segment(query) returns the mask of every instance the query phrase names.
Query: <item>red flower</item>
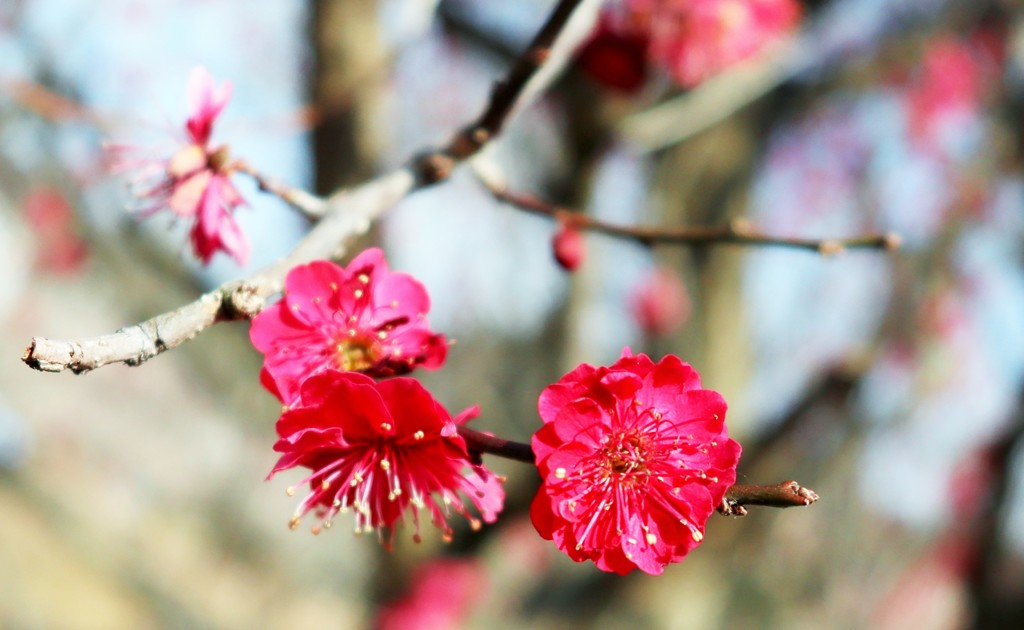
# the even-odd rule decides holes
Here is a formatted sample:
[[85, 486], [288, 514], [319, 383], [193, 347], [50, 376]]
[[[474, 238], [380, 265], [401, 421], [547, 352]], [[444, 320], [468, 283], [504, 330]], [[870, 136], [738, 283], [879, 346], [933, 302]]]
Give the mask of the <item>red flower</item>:
[[494, 522], [505, 498], [500, 480], [483, 466], [471, 464], [464, 441], [455, 428], [475, 415], [477, 408], [467, 410], [454, 419], [415, 379], [400, 377], [378, 383], [363, 374], [327, 370], [311, 377], [302, 384], [301, 403], [283, 413], [276, 425], [279, 438], [273, 449], [283, 454], [268, 477], [299, 465], [313, 471], [302, 483], [309, 483], [310, 491], [300, 503], [290, 524], [294, 529], [305, 514], [314, 510], [325, 527], [330, 527], [338, 513], [354, 510], [356, 533], [377, 530], [381, 540], [390, 546], [395, 527], [409, 510], [418, 541], [422, 509], [448, 540], [452, 531], [446, 520], [452, 511], [466, 517], [476, 529], [481, 521], [468, 515], [460, 493], [468, 497], [486, 522]]
[[413, 577], [411, 590], [407, 595], [381, 609], [374, 625], [378, 630], [438, 630], [463, 627], [465, 620], [475, 601], [484, 598], [487, 590], [487, 576], [485, 568], [480, 562], [473, 559], [444, 558], [435, 560], [418, 568]]
[[741, 446], [727, 436], [725, 424], [726, 403], [719, 393], [701, 388], [697, 372], [672, 355], [655, 364], [644, 354], [632, 356], [627, 349], [612, 367], [580, 366], [540, 394], [539, 409], [544, 425], [531, 440], [542, 482], [531, 508], [531, 519], [539, 533], [576, 561], [593, 560], [600, 569], [625, 574], [636, 568], [651, 574], [660, 574], [668, 563], [679, 561], [702, 540], [705, 523], [734, 481]]
[[266, 309], [253, 319], [250, 334], [251, 342], [265, 357], [261, 382], [287, 405], [295, 401], [304, 378], [324, 369], [353, 370], [379, 377], [405, 373], [419, 366], [429, 369], [439, 367], [446, 357], [447, 345], [444, 336], [430, 331], [426, 317], [430, 302], [423, 285], [407, 274], [390, 271], [381, 250], [373, 247], [359, 255], [345, 269], [328, 261], [317, 261], [291, 269], [286, 279], [284, 299]]
[[191, 114], [185, 125], [188, 142], [166, 160], [132, 160], [125, 157], [135, 150], [131, 147], [117, 146], [111, 148], [120, 156], [115, 159], [115, 170], [140, 166], [143, 190], [138, 195], [150, 203], [141, 213], [146, 216], [166, 207], [180, 217], [193, 221], [190, 236], [194, 251], [203, 263], [209, 263], [216, 252], [225, 251], [243, 265], [249, 256], [249, 245], [233, 217], [234, 209], [246, 203], [229, 179], [235, 168], [226, 146], [211, 147], [209, 142], [215, 120], [231, 97], [231, 83], [224, 83], [218, 89], [206, 68], [198, 67], [191, 74], [188, 85], [188, 97]]

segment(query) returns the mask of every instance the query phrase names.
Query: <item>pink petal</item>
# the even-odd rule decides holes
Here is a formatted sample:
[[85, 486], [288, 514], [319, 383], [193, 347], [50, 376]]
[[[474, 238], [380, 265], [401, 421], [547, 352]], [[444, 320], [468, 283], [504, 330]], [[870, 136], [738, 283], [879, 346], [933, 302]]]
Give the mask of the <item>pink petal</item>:
[[199, 212], [200, 206], [211, 180], [212, 175], [209, 170], [202, 170], [181, 181], [175, 183], [167, 204], [170, 209], [180, 216], [187, 217], [195, 216]]

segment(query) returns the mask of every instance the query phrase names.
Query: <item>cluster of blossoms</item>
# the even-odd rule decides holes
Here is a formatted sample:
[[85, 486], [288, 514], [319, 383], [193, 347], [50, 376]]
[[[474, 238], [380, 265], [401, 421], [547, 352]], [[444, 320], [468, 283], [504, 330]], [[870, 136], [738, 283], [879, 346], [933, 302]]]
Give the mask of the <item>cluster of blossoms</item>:
[[[417, 368], [438, 369], [446, 360], [448, 341], [426, 321], [431, 302], [423, 285], [408, 274], [391, 271], [381, 250], [374, 247], [356, 256], [345, 268], [324, 260], [297, 266], [286, 277], [283, 298], [253, 318], [249, 338], [265, 358], [260, 381], [285, 407], [276, 425], [278, 461], [267, 478], [297, 467], [311, 471], [298, 485], [309, 486], [290, 523], [294, 529], [310, 511], [320, 520], [312, 530], [331, 527], [340, 513], [353, 512], [355, 532], [374, 532], [390, 548], [397, 527], [411, 519], [415, 541], [425, 519], [440, 529], [446, 541], [454, 533], [447, 520], [453, 513], [465, 517], [473, 529], [496, 520], [504, 505], [503, 480], [482, 465], [479, 450], [471, 450], [458, 428], [479, 413], [475, 406], [453, 417], [418, 381], [403, 375]], [[653, 575], [682, 558], [702, 540], [705, 523], [735, 480], [740, 446], [728, 437], [724, 422], [726, 404], [718, 393], [701, 388], [698, 373], [672, 355], [657, 363], [628, 351], [611, 367], [580, 366], [540, 394], [539, 411], [544, 424], [532, 438], [532, 453], [543, 480], [530, 509], [535, 529], [576, 561], [592, 560], [600, 569], [624, 574], [638, 568]], [[217, 88], [206, 70], [197, 69], [189, 82], [191, 114], [185, 126], [190, 142], [156, 166], [159, 180], [142, 194], [153, 203], [149, 213], [167, 205], [176, 215], [194, 220], [190, 239], [204, 263], [222, 249], [243, 262], [249, 249], [231, 214], [243, 201], [229, 179], [234, 169], [224, 147], [210, 147], [213, 123], [230, 98], [230, 84]], [[664, 333], [685, 318], [686, 290], [673, 278], [661, 278], [638, 294], [634, 306], [642, 325], [653, 334]], [[576, 269], [584, 255], [583, 237], [575, 227], [564, 223], [554, 240], [554, 254], [565, 269]], [[634, 13], [653, 21], [664, 3], [636, 0], [627, 4]], [[703, 16], [700, 2], [693, 0], [692, 15], [675, 15], [675, 21]]]
[[500, 479], [472, 458], [456, 428], [477, 414], [475, 407], [453, 418], [418, 381], [407, 377], [381, 378], [407, 372], [417, 367], [436, 368], [443, 364], [448, 346], [443, 336], [430, 331], [426, 317], [430, 302], [424, 287], [409, 275], [390, 271], [380, 249], [370, 249], [357, 256], [345, 269], [325, 260], [294, 268], [287, 277], [284, 298], [254, 317], [249, 335], [255, 347], [265, 355], [261, 382], [286, 405], [277, 425], [278, 440], [274, 449], [282, 454], [270, 475], [299, 466], [313, 471], [302, 483], [310, 488], [291, 521], [294, 527], [307, 512], [314, 511], [328, 528], [339, 513], [354, 510], [356, 532], [377, 531], [382, 541], [390, 545], [396, 527], [410, 512], [417, 540], [423, 510], [447, 538], [452, 534], [446, 518], [451, 511], [466, 516], [475, 529], [481, 521], [467, 513], [462, 497], [467, 497], [486, 523], [495, 521], [505, 498]]
[[591, 40], [580, 53], [580, 62], [583, 69], [607, 86], [624, 91], [635, 91], [644, 85], [650, 62], [666, 71], [680, 86], [691, 87], [733, 65], [755, 55], [767, 45], [794, 28], [799, 20], [800, 8], [796, 0], [618, 0], [608, 5]]
[[140, 211], [143, 217], [168, 207], [176, 217], [191, 221], [190, 240], [196, 256], [207, 265], [218, 251], [225, 251], [243, 265], [248, 259], [249, 245], [233, 216], [235, 209], [246, 203], [229, 178], [237, 167], [231, 160], [227, 145], [214, 146], [210, 141], [215, 121], [230, 99], [232, 87], [229, 82], [217, 87], [212, 76], [205, 68], [199, 67], [192, 71], [187, 90], [190, 114], [185, 126], [187, 140], [169, 159], [137, 161], [128, 157], [135, 149], [116, 145], [115, 170], [140, 167], [139, 182], [142, 189], [139, 195], [148, 204]]
[[[251, 341], [265, 356], [261, 381], [286, 407], [277, 424], [279, 460], [269, 476], [298, 466], [312, 471], [299, 483], [310, 488], [295, 510], [292, 526], [313, 511], [322, 522], [313, 528], [330, 527], [339, 513], [354, 511], [356, 532], [375, 532], [389, 546], [396, 528], [410, 513], [417, 540], [425, 516], [449, 538], [452, 532], [446, 518], [453, 512], [466, 517], [473, 528], [496, 519], [505, 499], [500, 479], [483, 466], [457, 428], [478, 413], [474, 407], [453, 418], [416, 379], [394, 375], [443, 364], [447, 341], [428, 327], [429, 297], [421, 284], [409, 275], [390, 271], [380, 249], [370, 249], [357, 256], [346, 268], [323, 260], [294, 268], [287, 277], [284, 298], [252, 319]], [[654, 575], [684, 556], [702, 540], [705, 523], [734, 481], [740, 449], [725, 430], [726, 403], [718, 393], [700, 388], [698, 373], [672, 355], [657, 363], [627, 351], [611, 368], [582, 365], [542, 392], [538, 408], [545, 425], [533, 436], [532, 449], [543, 481], [530, 510], [535, 529], [576, 561], [592, 560], [603, 570], [625, 573], [637, 568]], [[470, 503], [480, 517], [469, 514]]]
[[297, 401], [301, 382], [309, 376], [325, 369], [360, 372], [376, 377], [404, 374], [418, 367], [433, 369], [442, 366], [447, 354], [447, 342], [443, 335], [431, 332], [426, 316], [430, 303], [425, 287], [409, 275], [390, 271], [381, 249], [373, 248], [359, 254], [345, 269], [325, 260], [293, 268], [286, 278], [284, 299], [266, 309], [253, 320], [250, 336], [253, 344], [266, 357], [260, 381], [287, 406]]

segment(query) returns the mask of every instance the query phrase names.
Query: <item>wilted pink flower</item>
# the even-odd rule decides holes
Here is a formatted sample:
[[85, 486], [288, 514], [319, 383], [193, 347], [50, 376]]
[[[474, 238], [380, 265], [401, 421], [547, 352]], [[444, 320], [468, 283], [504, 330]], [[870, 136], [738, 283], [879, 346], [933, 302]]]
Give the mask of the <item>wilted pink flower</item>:
[[668, 334], [680, 326], [689, 316], [691, 309], [690, 299], [686, 288], [678, 274], [667, 268], [658, 267], [638, 285], [630, 296], [630, 308], [637, 323], [645, 334], [656, 336]]
[[196, 254], [203, 263], [209, 263], [216, 251], [225, 251], [243, 265], [249, 256], [249, 245], [233, 216], [234, 209], [246, 203], [229, 179], [236, 167], [230, 158], [227, 146], [211, 146], [209, 142], [215, 120], [230, 99], [231, 87], [229, 81], [216, 88], [213, 78], [205, 68], [197, 67], [191, 74], [188, 85], [190, 115], [185, 125], [187, 140], [169, 159], [134, 161], [127, 157], [134, 149], [127, 147], [112, 147], [120, 155], [115, 158], [115, 169], [122, 170], [136, 166], [143, 167], [139, 177], [143, 189], [138, 195], [148, 203], [141, 213], [146, 216], [166, 207], [182, 218], [191, 221], [190, 239]]
[[330, 369], [359, 371], [375, 376], [386, 376], [408, 372], [417, 367], [439, 368], [447, 355], [447, 343], [444, 336], [430, 331], [426, 315], [431, 302], [423, 285], [408, 274], [390, 271], [380, 248], [372, 248], [363, 252], [343, 268], [329, 261], [317, 261], [291, 269], [286, 279], [283, 299], [267, 308], [253, 319], [250, 334], [251, 342], [265, 357], [261, 382], [287, 405], [298, 397], [302, 381], [319, 370]]
[[432, 561], [418, 568], [413, 576], [410, 591], [406, 596], [384, 607], [380, 612], [374, 627], [380, 630], [436, 630], [457, 629], [463, 627], [465, 618], [475, 601], [484, 596], [487, 588], [487, 574], [481, 563], [472, 559], [444, 558]]
[[452, 511], [466, 517], [475, 529], [481, 521], [467, 514], [463, 496], [467, 497], [486, 522], [493, 522], [503, 507], [504, 493], [500, 480], [483, 466], [471, 464], [463, 438], [457, 434], [457, 427], [477, 414], [476, 408], [465, 411], [454, 419], [416, 380], [402, 376], [378, 383], [363, 374], [325, 370], [303, 381], [300, 402], [284, 412], [276, 424], [279, 439], [273, 448], [282, 454], [268, 479], [280, 471], [301, 466], [313, 471], [301, 484], [308, 483], [310, 490], [299, 505], [291, 523], [295, 528], [303, 516], [313, 510], [328, 528], [339, 513], [354, 510], [356, 533], [377, 530], [383, 543], [390, 545], [396, 527], [410, 511], [416, 540], [420, 537], [421, 509], [448, 539], [452, 531], [446, 520]]
[[800, 17], [800, 8], [796, 0], [622, 0], [610, 6], [602, 23], [610, 25], [612, 32], [635, 37], [638, 32], [646, 32], [649, 43], [648, 56], [653, 62], [662, 67], [682, 86], [692, 86], [736, 63], [754, 56], [765, 46], [795, 27]]
[[672, 355], [655, 364], [644, 354], [632, 356], [627, 349], [612, 367], [579, 366], [541, 394], [538, 408], [545, 425], [534, 435], [531, 443], [543, 482], [531, 506], [531, 519], [539, 533], [576, 561], [593, 560], [600, 569], [625, 574], [637, 568], [651, 574], [660, 574], [668, 563], [679, 561], [702, 540], [706, 521], [721, 502], [727, 489], [734, 483], [741, 446], [727, 436], [725, 424], [726, 403], [719, 393], [701, 388], [698, 373]]
[[553, 255], [560, 266], [569, 271], [573, 271], [579, 267], [585, 257], [585, 244], [584, 237], [578, 229], [570, 225], [562, 224], [554, 236], [552, 241]]

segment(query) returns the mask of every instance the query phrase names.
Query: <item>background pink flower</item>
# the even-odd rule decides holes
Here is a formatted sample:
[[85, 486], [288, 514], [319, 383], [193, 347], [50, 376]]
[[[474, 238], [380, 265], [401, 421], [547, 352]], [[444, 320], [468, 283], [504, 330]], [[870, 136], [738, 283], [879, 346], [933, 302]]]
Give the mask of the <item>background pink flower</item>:
[[649, 43], [647, 53], [651, 61], [667, 70], [676, 82], [685, 87], [693, 86], [734, 64], [756, 55], [763, 47], [795, 27], [800, 17], [800, 5], [794, 0], [625, 0], [607, 10], [600, 27], [633, 41], [643, 41], [639, 34], [644, 33]]
[[630, 310], [637, 324], [646, 335], [660, 336], [673, 332], [690, 317], [692, 305], [686, 286], [676, 272], [666, 267], [658, 267], [639, 283], [630, 295]]
[[544, 425], [531, 440], [542, 482], [531, 507], [531, 517], [538, 532], [577, 562], [592, 559], [600, 569], [625, 574], [637, 568], [651, 574], [660, 574], [668, 563], [679, 561], [702, 540], [705, 523], [734, 481], [741, 446], [727, 436], [725, 424], [726, 402], [717, 392], [701, 388], [698, 373], [672, 355], [655, 364], [645, 355], [632, 356], [628, 351], [611, 367], [580, 366], [540, 394], [539, 409]]
[[329, 528], [339, 513], [354, 510], [356, 533], [378, 530], [381, 540], [390, 545], [396, 525], [411, 511], [416, 540], [420, 536], [421, 509], [448, 539], [452, 531], [446, 519], [453, 512], [465, 516], [476, 529], [481, 521], [467, 514], [461, 494], [469, 498], [485, 522], [493, 522], [503, 507], [504, 493], [500, 480], [483, 466], [470, 464], [464, 440], [457, 434], [457, 425], [475, 416], [476, 408], [467, 410], [454, 419], [415, 379], [400, 377], [378, 383], [363, 374], [327, 370], [311, 377], [302, 384], [301, 404], [284, 412], [276, 424], [279, 439], [273, 448], [282, 454], [268, 478], [281, 471], [300, 466], [313, 471], [302, 483], [309, 483], [310, 491], [300, 503], [292, 520], [293, 528], [312, 509]]
[[128, 156], [135, 150], [131, 147], [115, 146], [115, 170], [139, 167], [140, 196], [147, 204], [140, 214], [147, 216], [167, 207], [176, 215], [192, 222], [190, 238], [195, 254], [204, 264], [208, 264], [218, 251], [224, 251], [244, 265], [250, 252], [248, 243], [233, 216], [233, 210], [246, 203], [230, 179], [235, 167], [225, 146], [214, 147], [209, 144], [214, 122], [231, 97], [231, 84], [227, 81], [218, 88], [206, 68], [198, 67], [193, 70], [188, 83], [188, 98], [191, 112], [185, 127], [189, 141], [166, 160], [131, 160]]
[[487, 574], [485, 568], [480, 562], [470, 558], [440, 558], [420, 566], [413, 575], [410, 591], [402, 598], [384, 607], [378, 615], [375, 627], [379, 630], [439, 630], [460, 628], [473, 603], [485, 595], [487, 588]]
[[430, 369], [442, 366], [447, 353], [445, 336], [431, 332], [425, 315], [430, 307], [429, 297], [422, 284], [407, 274], [390, 271], [380, 248], [371, 248], [360, 254], [344, 268], [328, 261], [318, 261], [294, 268], [286, 277], [284, 299], [266, 309], [253, 319], [250, 334], [253, 345], [266, 356], [261, 381], [287, 405], [295, 401], [304, 378], [324, 369], [360, 371], [375, 376], [386, 376], [408, 372], [418, 366]]

